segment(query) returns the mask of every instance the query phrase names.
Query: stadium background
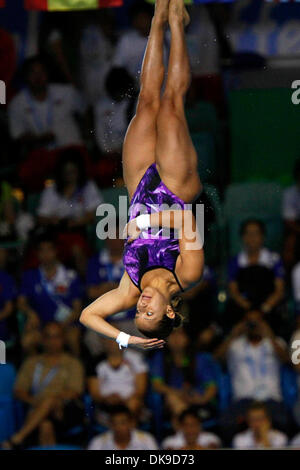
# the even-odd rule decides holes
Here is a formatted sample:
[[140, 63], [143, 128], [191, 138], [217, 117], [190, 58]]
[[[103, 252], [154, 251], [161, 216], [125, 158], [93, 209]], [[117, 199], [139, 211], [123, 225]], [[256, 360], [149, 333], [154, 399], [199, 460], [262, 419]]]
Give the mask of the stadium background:
[[[200, 4], [190, 5], [192, 19], [187, 35], [192, 65], [193, 81], [186, 105], [187, 118], [199, 160], [199, 171], [204, 184], [206, 273], [201, 290], [184, 299], [189, 321], [184, 327], [182, 356], [177, 364], [172, 346], [162, 353], [145, 355], [140, 366], [147, 383], [138, 405], [131, 407], [139, 416], [136, 426], [152, 434], [158, 443], [179, 428], [175, 416], [186, 407], [168, 399], [156, 383], [164, 383], [176, 389], [176, 380], [203, 396], [209, 388], [213, 396], [193, 404], [198, 413], [203, 408], [202, 427], [221, 437], [224, 446], [231, 446], [233, 435], [245, 428], [245, 409], [238, 409], [236, 426], [228, 422], [228, 413], [236, 399], [229, 356], [222, 349], [236, 324], [253, 311], [283, 340], [289, 359], [291, 341], [298, 337], [300, 287], [299, 264], [299, 228], [300, 194], [293, 187], [299, 179], [299, 105], [292, 103], [292, 82], [299, 80], [300, 42], [300, 3], [244, 1], [205, 6]], [[0, 264], [0, 333], [7, 346], [7, 365], [0, 365], [0, 442], [6, 439], [23, 426], [28, 409], [18, 394], [14, 395], [15, 378], [21, 370], [24, 383], [24, 363], [43, 351], [45, 338], [42, 332], [47, 322], [43, 317], [38, 325], [30, 323], [31, 310], [41, 316], [34, 302], [34, 282], [28, 274], [39, 268], [41, 244], [54, 241], [59, 259], [77, 280], [77, 292], [71, 299], [71, 307], [78, 311], [109, 283], [116, 282], [120, 269], [118, 262], [120, 246], [107, 246], [95, 236], [97, 218], [88, 214], [87, 223], [68, 225], [44, 219], [56, 217], [49, 190], [57, 180], [60, 163], [71, 160], [87, 175], [84, 184], [92, 186], [85, 202], [94, 211], [100, 201], [117, 204], [118, 196], [126, 194], [121, 175], [121, 143], [135, 104], [143, 45], [146, 40], [150, 4], [144, 8], [141, 18], [132, 0], [117, 7], [77, 11], [51, 12], [25, 9], [22, 1], [8, 0], [0, 11], [0, 79], [6, 83], [7, 104], [0, 107], [0, 176]], [[69, 355], [76, 357], [84, 370], [84, 388], [78, 396], [84, 411], [75, 424], [66, 420], [69, 428], [57, 431], [57, 445], [75, 444], [84, 449], [93, 437], [106, 431], [108, 406], [94, 391], [97, 366], [116, 354], [76, 325], [70, 324], [76, 333], [66, 346]], [[59, 145], [59, 139], [28, 141], [23, 138], [28, 129], [24, 123], [30, 108], [15, 101], [24, 89], [27, 70], [38, 65], [47, 69], [49, 83], [62, 86], [59, 100], [69, 99], [65, 112], [75, 131], [66, 126]], [[251, 306], [242, 307], [233, 295], [232, 284], [242, 282], [237, 273], [242, 244], [240, 227], [247, 219], [263, 221], [266, 232], [261, 244], [276, 254], [263, 266], [272, 273], [273, 290], [278, 278], [284, 290], [268, 313], [264, 312], [264, 301], [256, 301], [264, 278], [247, 278], [254, 300]], [[275, 425], [291, 440], [299, 433], [299, 369], [287, 358], [273, 374], [279, 374], [281, 392], [279, 412], [286, 416]], [[36, 434], [30, 433], [28, 446], [38, 446], [42, 439]], [[122, 326], [130, 324], [132, 312], [117, 319]], [[168, 373], [169, 361], [176, 363], [174, 377]], [[249, 400], [261, 399], [259, 393], [248, 391]], [[186, 353], [190, 359], [190, 367], [183, 366]], [[270, 397], [266, 393], [261, 400], [268, 403]], [[48, 319], [55, 319], [51, 306]], [[260, 230], [257, 221], [250, 226]], [[130, 403], [127, 398], [116, 403]], [[36, 132], [40, 131], [37, 115]], [[54, 118], [49, 116], [49, 128]]]

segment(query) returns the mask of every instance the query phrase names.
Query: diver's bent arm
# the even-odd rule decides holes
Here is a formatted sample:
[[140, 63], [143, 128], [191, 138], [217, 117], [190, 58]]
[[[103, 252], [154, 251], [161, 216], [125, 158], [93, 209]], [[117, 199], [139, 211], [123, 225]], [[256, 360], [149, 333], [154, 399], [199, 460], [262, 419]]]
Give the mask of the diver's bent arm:
[[[119, 285], [118, 288], [111, 290], [100, 297], [83, 310], [80, 317], [80, 322], [87, 327], [108, 338], [114, 340], [116, 340], [121, 332], [111, 324], [106, 321], [107, 317], [122, 311], [128, 310], [135, 306], [137, 301], [137, 296], [131, 291], [129, 286], [131, 282], [126, 272], [125, 272]], [[129, 336], [128, 341], [128, 345], [132, 345], [144, 349], [152, 349], [158, 347], [163, 347], [164, 341], [157, 338], [152, 338], [148, 339], [134, 336]]]
[[119, 297], [118, 289], [113, 289], [100, 297], [82, 311], [80, 318], [80, 322], [85, 326], [111, 339], [115, 339], [119, 336], [120, 331], [105, 320], [105, 318], [118, 312], [122, 311], [122, 298]]
[[128, 280], [125, 272], [118, 287], [104, 294], [93, 302], [82, 311], [80, 318], [80, 322], [87, 327], [111, 339], [116, 339], [120, 331], [105, 320], [109, 316], [131, 308], [135, 305], [136, 299], [128, 294]]

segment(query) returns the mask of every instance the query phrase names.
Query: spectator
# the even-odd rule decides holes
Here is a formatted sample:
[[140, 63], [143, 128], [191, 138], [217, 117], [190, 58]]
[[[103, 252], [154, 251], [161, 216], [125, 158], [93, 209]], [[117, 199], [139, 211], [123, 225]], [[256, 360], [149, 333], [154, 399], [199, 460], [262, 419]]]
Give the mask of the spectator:
[[176, 434], [165, 439], [162, 443], [162, 448], [168, 450], [194, 450], [215, 449], [221, 447], [221, 441], [215, 434], [203, 431], [201, 427], [201, 421], [197, 414], [193, 408], [189, 408], [182, 413], [179, 418], [179, 428]]
[[260, 312], [253, 311], [246, 314], [244, 320], [234, 327], [230, 334], [217, 349], [215, 355], [217, 359], [225, 360], [229, 371], [232, 388], [233, 403], [225, 413], [221, 420], [221, 425], [226, 434], [234, 433], [239, 419], [243, 416], [249, 405], [254, 400], [261, 400], [269, 406], [274, 423], [281, 429], [288, 429], [289, 423], [289, 416], [283, 402], [280, 379], [281, 365], [288, 363], [290, 359], [285, 342], [281, 339], [275, 336], [268, 324], [262, 318]]
[[[137, 1], [132, 6], [129, 13], [132, 24], [132, 29], [130, 29], [123, 34], [116, 45], [115, 55], [112, 62], [114, 67], [125, 67], [129, 73], [136, 81], [138, 83], [143, 58], [148, 38], [153, 14], [153, 7], [144, 1]], [[166, 56], [166, 49], [165, 51], [165, 58]]]
[[58, 261], [55, 243], [53, 239], [46, 235], [38, 240], [38, 248], [39, 268], [26, 271], [23, 276], [20, 293], [18, 300], [18, 307], [27, 317], [25, 332], [23, 338], [23, 345], [25, 349], [29, 351], [36, 346], [39, 336], [39, 327], [44, 325], [49, 322], [58, 321], [65, 330], [67, 344], [76, 355], [79, 351], [79, 346], [80, 332], [78, 320], [82, 309], [82, 291], [81, 284], [77, 275], [73, 270], [68, 269]]
[[95, 217], [96, 208], [102, 201], [100, 193], [95, 183], [87, 178], [82, 155], [79, 150], [71, 149], [67, 149], [61, 155], [56, 167], [54, 184], [44, 189], [37, 212], [39, 223], [44, 226], [51, 227], [58, 232], [58, 248], [61, 259], [65, 262], [72, 262], [78, 271], [84, 276], [86, 267], [86, 260], [88, 253], [88, 246], [86, 240], [86, 226], [94, 221]]
[[158, 448], [156, 443], [151, 434], [135, 429], [135, 421], [131, 412], [122, 404], [111, 409], [110, 414], [110, 431], [106, 432], [99, 436], [94, 437], [90, 443], [89, 442], [88, 450], [157, 450]]
[[84, 94], [89, 105], [93, 106], [97, 101], [105, 95], [105, 85], [104, 87], [105, 78], [110, 68], [115, 49], [116, 36], [115, 29], [115, 19], [113, 10], [107, 11], [104, 9], [97, 15], [98, 12], [89, 13], [86, 24], [81, 33], [80, 43], [79, 47], [80, 51], [80, 76]]
[[136, 417], [143, 407], [147, 384], [147, 366], [140, 353], [132, 350], [120, 350], [117, 343], [110, 340], [105, 340], [105, 344], [106, 358], [101, 360], [88, 371], [88, 390], [97, 406], [99, 419], [102, 419], [101, 415], [101, 411], [108, 412], [111, 406], [122, 404], [127, 406]]
[[42, 59], [38, 57], [32, 57], [25, 62], [24, 67], [24, 75], [26, 86], [23, 90], [18, 93], [9, 105], [9, 123], [11, 136], [14, 140], [18, 140], [21, 144], [26, 144], [30, 149], [37, 148], [55, 148], [82, 143], [80, 129], [76, 117], [76, 113], [79, 115], [84, 112], [83, 104], [79, 95], [73, 87], [69, 85], [57, 84], [49, 84], [47, 72]]
[[0, 340], [7, 342], [14, 339], [16, 336], [16, 322], [13, 321], [14, 307], [15, 300], [17, 295], [17, 291], [14, 279], [9, 275], [3, 267], [5, 266], [5, 261], [7, 254], [6, 250], [0, 247]]
[[284, 191], [282, 210], [282, 216], [285, 223], [286, 230], [283, 254], [283, 259], [288, 270], [290, 270], [299, 258], [300, 222], [300, 157], [296, 162], [294, 168], [294, 176], [295, 184]]
[[272, 428], [272, 422], [265, 403], [255, 402], [248, 407], [246, 418], [248, 430], [240, 433], [235, 436], [232, 444], [235, 449], [242, 449], [281, 448], [287, 446], [288, 439], [285, 434]]
[[167, 346], [167, 350], [163, 352], [157, 351], [152, 358], [151, 371], [151, 377], [154, 390], [163, 395], [168, 409], [173, 417], [177, 416], [189, 407], [193, 406], [197, 409], [203, 420], [212, 418], [216, 413], [216, 403], [217, 389], [214, 363], [210, 355], [204, 352], [192, 353], [189, 342], [189, 338], [182, 327], [173, 331], [168, 339]]
[[105, 82], [106, 95], [99, 100], [95, 105], [93, 110], [95, 134], [97, 147], [100, 152], [100, 161], [95, 165], [94, 172], [95, 179], [100, 183], [100, 187], [111, 186], [111, 182], [118, 179], [122, 179], [122, 146], [128, 125], [134, 113], [135, 98], [134, 81], [125, 68], [121, 67], [115, 67], [110, 70], [106, 77]]
[[255, 310], [259, 310], [264, 314], [273, 327], [279, 327], [278, 312], [278, 308], [284, 297], [284, 291], [285, 287], [284, 278], [284, 272], [282, 262], [278, 254], [270, 251], [264, 247], [265, 226], [260, 220], [251, 219], [244, 222], [241, 227], [240, 231], [244, 246], [244, 250], [230, 260], [228, 268], [229, 285], [228, 286], [230, 298], [227, 309], [226, 320], [227, 325], [232, 326], [241, 319], [243, 313], [251, 309]]
[[84, 377], [82, 365], [78, 360], [64, 352], [64, 346], [63, 329], [59, 323], [48, 323], [43, 330], [43, 343], [44, 353], [29, 358], [22, 364], [17, 376], [15, 387], [15, 396], [25, 404], [27, 408], [25, 423], [2, 447], [9, 448], [18, 448], [29, 444], [28, 437], [33, 444], [38, 440], [40, 445], [54, 445], [61, 440], [68, 429], [83, 422], [84, 413], [80, 399], [84, 389]]
[[98, 101], [94, 109], [94, 114], [96, 134], [97, 144], [102, 154], [109, 153], [113, 154], [116, 153], [121, 156], [123, 142], [127, 128], [134, 111], [133, 106], [133, 100], [130, 95], [134, 95], [134, 81], [128, 73], [126, 69], [122, 67], [115, 67], [109, 71], [105, 79], [106, 96]]

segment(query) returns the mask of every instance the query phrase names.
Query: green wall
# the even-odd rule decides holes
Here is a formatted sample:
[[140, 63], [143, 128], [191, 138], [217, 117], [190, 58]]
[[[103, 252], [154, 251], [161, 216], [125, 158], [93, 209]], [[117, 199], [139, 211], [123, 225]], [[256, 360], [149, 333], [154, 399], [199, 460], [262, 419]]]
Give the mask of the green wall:
[[231, 92], [229, 98], [231, 134], [232, 147], [231, 152], [231, 181], [235, 182], [269, 180], [276, 181], [285, 186], [292, 182], [292, 170], [295, 159], [300, 156], [300, 105], [294, 105], [291, 100], [292, 90], [281, 88], [277, 89], [250, 89]]

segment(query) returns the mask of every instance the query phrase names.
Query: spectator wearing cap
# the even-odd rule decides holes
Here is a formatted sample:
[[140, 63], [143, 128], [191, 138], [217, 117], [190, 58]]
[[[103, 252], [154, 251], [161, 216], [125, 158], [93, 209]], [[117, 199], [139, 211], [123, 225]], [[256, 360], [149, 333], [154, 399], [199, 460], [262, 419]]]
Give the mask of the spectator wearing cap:
[[162, 448], [166, 450], [193, 450], [216, 449], [221, 447], [221, 442], [218, 436], [210, 432], [203, 431], [201, 425], [201, 420], [193, 408], [190, 408], [182, 412], [179, 418], [179, 425], [176, 434], [168, 437], [162, 442]]
[[233, 440], [232, 446], [236, 449], [261, 449], [274, 448], [278, 449], [287, 446], [288, 440], [287, 436], [283, 433], [277, 430], [272, 428], [272, 421], [266, 405], [260, 402], [254, 402], [248, 407], [246, 415], [246, 420], [248, 428], [247, 430], [237, 434]]
[[109, 424], [110, 430], [99, 436], [94, 437], [88, 445], [88, 450], [157, 450], [158, 447], [153, 436], [149, 433], [138, 430], [135, 427], [135, 420], [130, 410], [125, 405], [119, 405], [112, 408], [110, 412], [110, 417]]

